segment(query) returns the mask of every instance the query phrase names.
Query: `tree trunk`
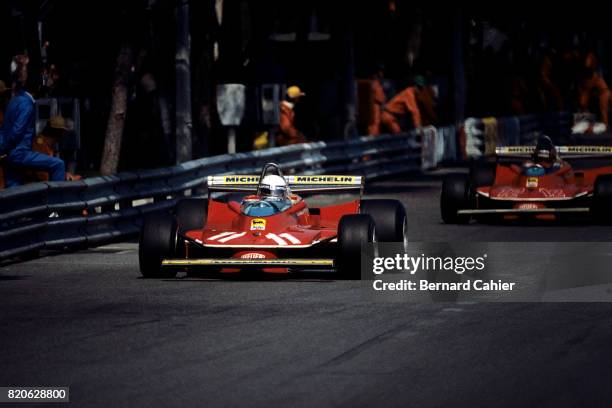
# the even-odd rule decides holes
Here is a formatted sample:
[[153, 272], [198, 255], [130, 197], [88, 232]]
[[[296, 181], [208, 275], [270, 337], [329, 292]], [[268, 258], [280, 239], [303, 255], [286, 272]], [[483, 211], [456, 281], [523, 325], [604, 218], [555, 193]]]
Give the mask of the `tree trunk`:
[[454, 123], [457, 124], [464, 120], [465, 115], [466, 95], [466, 86], [465, 71], [463, 59], [463, 18], [460, 9], [457, 7], [454, 12], [453, 21], [454, 30], [453, 28], [452, 48], [453, 68], [454, 108]]
[[189, 4], [187, 0], [181, 0], [177, 10], [177, 44], [175, 57], [176, 79], [176, 158], [177, 164], [192, 160], [192, 136], [191, 132], [192, 126], [190, 59], [191, 48], [190, 43], [189, 14]]
[[102, 175], [109, 175], [117, 172], [120, 155], [123, 134], [127, 110], [128, 92], [128, 82], [133, 60], [133, 51], [129, 45], [123, 45], [118, 56], [114, 82], [112, 92], [112, 99], [102, 156], [100, 171]]

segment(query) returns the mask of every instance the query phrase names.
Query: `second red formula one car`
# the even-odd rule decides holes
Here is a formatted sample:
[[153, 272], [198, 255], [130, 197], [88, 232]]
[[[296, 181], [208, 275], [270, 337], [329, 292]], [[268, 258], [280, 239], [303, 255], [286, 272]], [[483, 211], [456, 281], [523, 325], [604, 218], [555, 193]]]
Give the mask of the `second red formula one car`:
[[519, 146], [497, 147], [495, 161], [475, 162], [471, 167], [469, 174], [450, 174], [444, 179], [441, 196], [441, 213], [443, 221], [447, 223], [467, 223], [473, 217], [501, 216], [506, 219], [514, 219], [524, 216], [540, 219], [556, 219], [563, 213], [583, 213], [594, 216], [597, 220], [609, 222], [612, 214], [612, 147], [604, 146], [563, 146], [555, 147], [550, 139], [545, 136], [539, 139], [536, 146]]
[[[362, 200], [363, 180], [361, 176], [307, 175], [284, 176], [278, 164], [266, 164], [260, 176], [248, 175], [212, 176], [208, 178], [209, 198], [183, 199], [177, 204], [175, 216], [160, 216], [146, 219], [142, 227], [139, 250], [140, 268], [143, 276], [155, 278], [174, 276], [178, 270], [196, 268], [225, 273], [248, 271], [283, 274], [304, 270], [322, 270], [335, 271], [343, 278], [360, 279], [361, 244], [375, 241], [406, 242], [406, 214], [403, 205], [395, 200]], [[298, 193], [346, 192], [352, 190], [359, 193], [358, 199], [334, 205], [311, 207]], [[212, 198], [211, 193], [247, 193], [239, 198]]]

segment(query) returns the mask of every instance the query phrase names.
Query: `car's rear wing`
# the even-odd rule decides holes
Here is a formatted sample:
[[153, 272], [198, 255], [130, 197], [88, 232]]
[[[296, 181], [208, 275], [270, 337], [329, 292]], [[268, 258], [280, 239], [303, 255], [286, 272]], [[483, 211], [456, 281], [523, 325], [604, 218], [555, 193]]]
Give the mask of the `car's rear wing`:
[[[350, 190], [357, 190], [361, 193], [363, 189], [364, 179], [362, 176], [347, 175], [290, 175], [284, 177], [291, 191], [295, 193], [316, 192], [332, 192]], [[207, 181], [209, 192], [240, 192], [255, 193], [259, 184], [260, 176], [254, 175], [226, 175], [224, 176], [208, 176]]]
[[[612, 157], [612, 146], [557, 146], [556, 148], [560, 157], [565, 158], [581, 158]], [[497, 157], [520, 158], [527, 158], [533, 155], [536, 146], [502, 146], [496, 148], [495, 152]]]

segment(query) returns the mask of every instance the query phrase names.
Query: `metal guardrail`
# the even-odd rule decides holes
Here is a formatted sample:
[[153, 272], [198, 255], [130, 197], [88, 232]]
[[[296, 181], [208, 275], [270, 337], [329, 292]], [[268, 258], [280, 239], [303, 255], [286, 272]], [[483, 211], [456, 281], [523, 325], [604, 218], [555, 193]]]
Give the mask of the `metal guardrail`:
[[131, 238], [138, 234], [142, 218], [148, 214], [171, 210], [181, 197], [204, 193], [206, 176], [230, 173], [257, 173], [266, 162], [281, 163], [286, 173], [316, 174], [333, 173], [362, 174], [369, 178], [379, 177], [420, 170], [422, 163], [422, 148], [415, 132], [398, 135], [383, 135], [375, 137], [363, 137], [346, 141], [321, 142], [273, 148], [252, 152], [217, 156], [190, 161], [173, 167], [133, 172], [68, 182], [46, 182], [26, 185], [0, 191], [0, 260], [35, 252], [42, 249], [79, 249]]

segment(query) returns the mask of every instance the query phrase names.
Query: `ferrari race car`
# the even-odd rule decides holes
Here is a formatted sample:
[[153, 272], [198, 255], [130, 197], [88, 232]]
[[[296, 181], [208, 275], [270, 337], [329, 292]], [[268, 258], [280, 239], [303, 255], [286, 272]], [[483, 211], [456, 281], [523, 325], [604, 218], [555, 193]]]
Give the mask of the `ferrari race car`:
[[445, 223], [467, 223], [472, 218], [500, 216], [506, 219], [515, 219], [526, 216], [537, 219], [553, 220], [558, 219], [561, 214], [580, 213], [595, 216], [597, 220], [609, 222], [612, 215], [612, 147], [604, 146], [554, 146], [548, 137], [538, 140], [537, 146], [512, 146], [496, 148], [496, 155], [493, 159], [473, 162], [468, 174], [448, 174], [443, 181], [441, 196], [441, 216]]
[[[402, 204], [395, 200], [362, 200], [363, 178], [359, 176], [301, 175], [283, 176], [281, 169], [277, 164], [266, 164], [260, 175], [208, 176], [208, 198], [186, 198], [178, 202], [174, 215], [158, 216], [145, 219], [142, 226], [139, 247], [140, 270], [143, 276], [149, 278], [174, 277], [179, 270], [189, 271], [195, 268], [211, 272], [232, 273], [244, 271], [283, 274], [298, 271], [336, 271], [341, 278], [360, 279], [361, 243], [380, 241], [406, 242], [406, 213]], [[351, 190], [359, 193], [358, 199], [335, 205], [312, 207], [298, 193], [346, 192]], [[221, 197], [213, 198], [213, 193], [234, 193], [234, 198]]]

